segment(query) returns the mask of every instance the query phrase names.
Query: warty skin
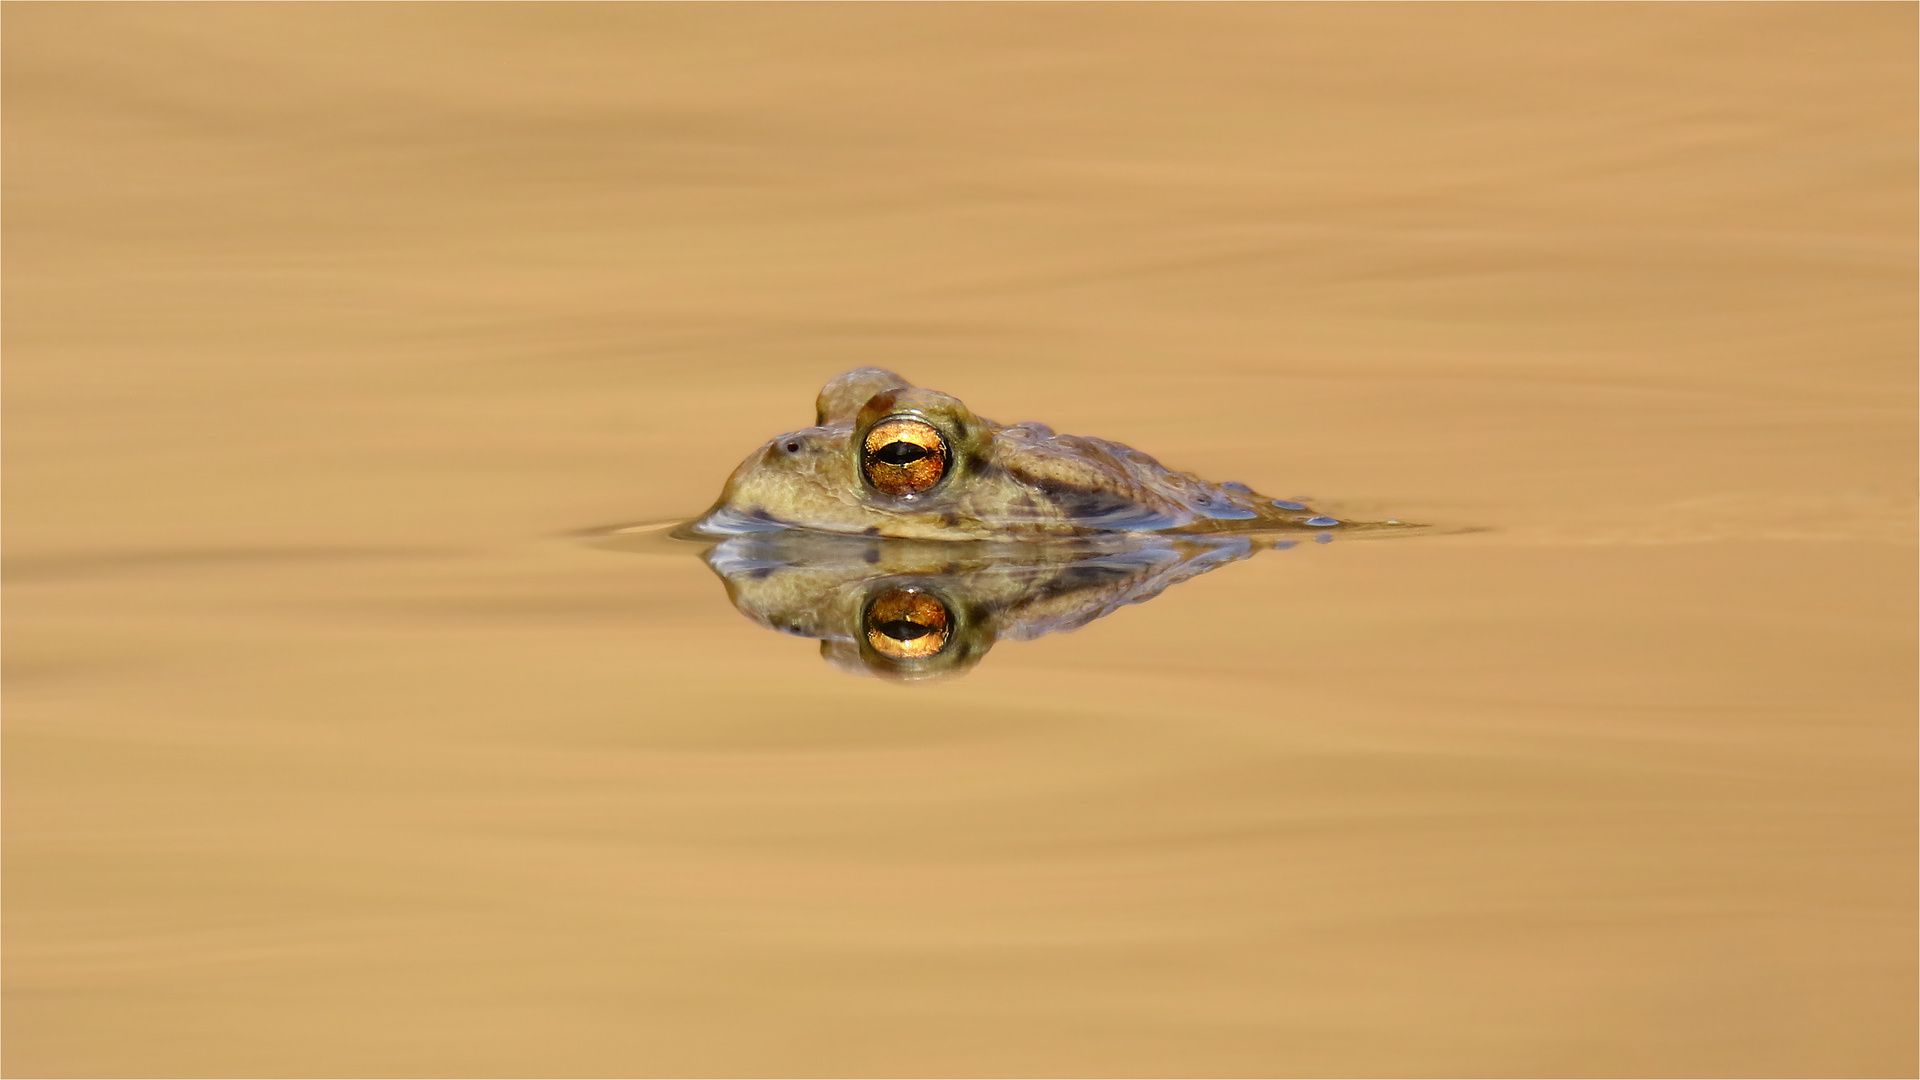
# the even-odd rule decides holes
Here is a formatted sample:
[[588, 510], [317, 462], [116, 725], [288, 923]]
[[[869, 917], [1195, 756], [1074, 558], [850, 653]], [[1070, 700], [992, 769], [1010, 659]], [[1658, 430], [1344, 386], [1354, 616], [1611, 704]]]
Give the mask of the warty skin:
[[[683, 531], [692, 536], [721, 536], [789, 527], [886, 538], [930, 540], [1028, 540], [1134, 532], [1185, 533], [1321, 531], [1346, 525], [1299, 504], [1274, 499], [1237, 484], [1217, 484], [1165, 467], [1148, 455], [1112, 441], [1055, 434], [1043, 424], [1000, 425], [978, 416], [956, 397], [914, 385], [885, 369], [861, 368], [830, 379], [817, 397], [815, 426], [777, 436], [752, 453], [732, 474], [715, 506]], [[945, 455], [928, 457], [926, 447], [877, 448], [866, 444], [877, 425], [888, 425], [878, 439], [901, 427], [902, 419], [930, 426], [940, 438], [920, 440]], [[924, 491], [910, 489], [932, 474], [940, 479]], [[885, 455], [920, 458], [895, 467]]]

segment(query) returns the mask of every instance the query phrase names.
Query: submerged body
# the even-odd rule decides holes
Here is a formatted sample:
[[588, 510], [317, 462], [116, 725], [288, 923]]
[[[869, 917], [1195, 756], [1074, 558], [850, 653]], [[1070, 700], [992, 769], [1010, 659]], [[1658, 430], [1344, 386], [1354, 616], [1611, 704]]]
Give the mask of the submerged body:
[[1041, 423], [1003, 426], [977, 416], [955, 397], [919, 387], [884, 369], [862, 368], [831, 379], [818, 396], [815, 426], [776, 437], [751, 455], [734, 471], [716, 505], [687, 530], [708, 537], [791, 527], [879, 537], [931, 540], [1022, 540], [1138, 532], [1204, 533], [1331, 529], [1345, 524], [1297, 502], [1266, 497], [1238, 483], [1218, 484], [1168, 469], [1147, 455], [1115, 442], [1054, 433]]

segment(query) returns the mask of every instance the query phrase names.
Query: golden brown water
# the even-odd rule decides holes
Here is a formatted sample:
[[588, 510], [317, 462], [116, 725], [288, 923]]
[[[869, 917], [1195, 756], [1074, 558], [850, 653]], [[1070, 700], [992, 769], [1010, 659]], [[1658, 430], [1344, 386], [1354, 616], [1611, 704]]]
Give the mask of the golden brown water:
[[[5, 1062], [10, 1075], [1912, 1075], [1915, 1065], [1914, 6], [15, 6], [4, 9], [7, 570]], [[1073, 633], [1000, 646], [966, 679], [909, 688], [848, 676], [740, 617], [696, 558], [602, 551], [564, 535], [586, 525], [696, 513], [751, 446], [806, 422], [820, 381], [862, 363], [894, 367], [995, 417], [1129, 442], [1176, 466], [1342, 509], [1488, 530], [1262, 554]]]

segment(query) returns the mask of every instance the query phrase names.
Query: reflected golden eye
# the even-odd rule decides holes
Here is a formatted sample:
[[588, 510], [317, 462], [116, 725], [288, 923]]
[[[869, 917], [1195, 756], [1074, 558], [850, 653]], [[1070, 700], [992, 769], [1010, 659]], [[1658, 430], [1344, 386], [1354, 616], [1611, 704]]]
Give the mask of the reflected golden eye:
[[892, 659], [917, 659], [936, 655], [947, 644], [951, 627], [951, 616], [945, 605], [932, 594], [912, 589], [894, 589], [877, 595], [868, 605], [863, 620], [866, 640], [876, 653]]
[[883, 493], [895, 496], [920, 495], [936, 486], [948, 471], [949, 459], [946, 441], [937, 429], [923, 421], [910, 418], [892, 418], [877, 423], [867, 432], [862, 449], [862, 470], [869, 483]]

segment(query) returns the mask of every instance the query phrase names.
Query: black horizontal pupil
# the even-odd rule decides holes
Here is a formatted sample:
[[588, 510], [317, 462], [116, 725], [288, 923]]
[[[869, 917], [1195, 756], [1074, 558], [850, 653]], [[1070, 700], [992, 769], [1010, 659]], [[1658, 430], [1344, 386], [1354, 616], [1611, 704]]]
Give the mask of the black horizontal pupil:
[[894, 441], [874, 453], [874, 459], [882, 463], [895, 466], [904, 466], [932, 455], [930, 450], [920, 445], [904, 441]]
[[906, 620], [892, 620], [876, 624], [876, 629], [889, 638], [898, 641], [910, 641], [934, 632], [932, 628]]

